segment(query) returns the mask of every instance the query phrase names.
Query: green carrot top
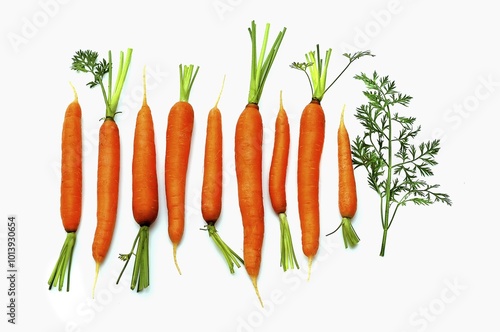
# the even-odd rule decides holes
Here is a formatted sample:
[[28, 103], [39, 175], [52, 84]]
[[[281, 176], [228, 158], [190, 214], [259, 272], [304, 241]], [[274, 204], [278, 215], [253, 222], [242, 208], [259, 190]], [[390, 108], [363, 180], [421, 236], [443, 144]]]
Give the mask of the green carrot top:
[[251, 73], [250, 88], [248, 98], [248, 103], [258, 104], [259, 101], [262, 94], [264, 85], [283, 38], [286, 31], [286, 27], [281, 31], [278, 34], [269, 52], [266, 57], [266, 49], [268, 40], [270, 25], [268, 22], [266, 25], [262, 45], [259, 56], [257, 57], [256, 35], [257, 31], [255, 21], [252, 21], [251, 26], [248, 30], [250, 34], [252, 46]]

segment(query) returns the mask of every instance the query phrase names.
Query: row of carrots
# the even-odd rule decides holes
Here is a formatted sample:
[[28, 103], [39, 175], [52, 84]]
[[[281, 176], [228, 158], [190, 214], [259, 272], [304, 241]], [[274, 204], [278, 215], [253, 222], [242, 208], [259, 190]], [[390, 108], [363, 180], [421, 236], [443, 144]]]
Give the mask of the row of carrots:
[[[251, 76], [248, 100], [236, 123], [234, 152], [238, 192], [238, 198], [243, 227], [243, 259], [221, 239], [215, 226], [222, 209], [222, 178], [223, 138], [221, 113], [217, 106], [222, 92], [222, 88], [216, 103], [208, 114], [206, 133], [201, 208], [209, 235], [221, 251], [232, 274], [235, 266], [244, 265], [262, 305], [257, 283], [261, 263], [264, 228], [262, 149], [263, 126], [259, 105], [265, 82], [287, 29], [279, 32], [270, 50], [266, 53], [270, 24], [266, 25], [261, 50], [257, 51], [257, 26], [253, 21], [249, 30], [252, 46]], [[100, 128], [97, 173], [97, 222], [92, 249], [96, 267], [94, 290], [100, 267], [108, 253], [116, 223], [120, 167], [120, 139], [118, 126], [115, 120], [120, 96], [131, 60], [132, 48], [121, 52], [116, 79], [113, 83], [113, 59], [110, 51], [107, 59], [99, 60], [97, 51], [77, 51], [73, 58], [72, 70], [91, 74], [93, 79], [86, 85], [101, 88], [107, 112]], [[325, 135], [325, 117], [321, 101], [326, 92], [355, 60], [371, 54], [367, 52], [344, 54], [349, 60], [348, 64], [327, 87], [326, 80], [331, 48], [322, 59], [318, 45], [316, 50], [306, 54], [306, 62], [294, 63], [290, 67], [303, 71], [309, 80], [312, 96], [301, 114], [297, 166], [298, 209], [302, 234], [302, 251], [308, 259], [310, 273], [311, 265], [319, 246], [319, 167]], [[134, 138], [132, 168], [132, 212], [139, 229], [130, 253], [119, 256], [125, 262], [122, 273], [135, 254], [131, 288], [140, 291], [149, 286], [149, 227], [157, 220], [159, 203], [153, 118], [146, 97], [146, 76], [144, 71], [144, 93], [142, 106], [137, 114]], [[164, 172], [169, 236], [172, 242], [174, 261], [179, 273], [181, 273], [176, 257], [177, 248], [183, 236], [185, 211], [185, 189], [194, 119], [194, 112], [188, 98], [199, 68], [180, 65], [180, 99], [171, 108], [168, 115]], [[49, 279], [49, 289], [56, 287], [61, 291], [67, 275], [66, 288], [69, 292], [71, 261], [82, 210], [82, 143], [81, 110], [74, 86], [74, 99], [66, 109], [62, 134], [61, 191], [60, 211], [63, 225], [67, 235], [58, 260]], [[287, 115], [280, 95], [280, 108], [276, 118], [274, 144], [269, 176], [269, 195], [272, 206], [280, 222], [281, 238], [281, 265], [284, 271], [298, 267], [286, 214], [287, 209], [286, 182], [290, 142], [290, 129]], [[349, 136], [344, 123], [342, 111], [338, 133], [339, 205], [342, 218], [340, 225], [346, 247], [355, 246], [359, 239], [351, 224], [357, 207], [357, 199]]]

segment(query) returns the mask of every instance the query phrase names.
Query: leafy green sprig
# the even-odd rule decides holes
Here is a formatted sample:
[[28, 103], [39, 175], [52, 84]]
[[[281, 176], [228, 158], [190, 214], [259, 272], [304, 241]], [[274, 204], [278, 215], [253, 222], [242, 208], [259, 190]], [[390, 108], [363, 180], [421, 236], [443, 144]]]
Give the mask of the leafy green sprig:
[[354, 77], [365, 84], [366, 90], [362, 93], [368, 98], [368, 103], [358, 107], [355, 116], [365, 129], [363, 136], [357, 136], [352, 145], [353, 163], [356, 168], [362, 166], [367, 170], [368, 185], [380, 196], [380, 213], [383, 230], [383, 236], [380, 256], [384, 256], [388, 229], [392, 224], [399, 207], [412, 203], [419, 205], [430, 205], [437, 202], [452, 204], [448, 194], [434, 191], [440, 186], [436, 184], [428, 184], [424, 178], [434, 175], [431, 167], [437, 165], [435, 158], [440, 149], [440, 141], [437, 139], [416, 145], [411, 142], [421, 130], [421, 126], [416, 126], [416, 117], [402, 116], [393, 109], [399, 106], [407, 107], [413, 97], [397, 92], [395, 82], [390, 80], [388, 76], [380, 76], [375, 71], [371, 77], [363, 73]]
[[321, 57], [319, 45], [316, 45], [316, 51], [311, 51], [305, 54], [306, 62], [293, 62], [290, 66], [291, 68], [300, 70], [304, 72], [308, 79], [310, 87], [312, 98], [320, 102], [325, 94], [351, 65], [354, 61], [364, 56], [375, 56], [369, 51], [360, 51], [353, 54], [349, 53], [344, 53], [343, 56], [347, 57], [349, 61], [348, 63], [332, 82], [327, 87], [326, 85], [328, 66], [330, 61], [332, 49], [330, 47], [325, 53], [325, 57], [323, 60]]
[[[117, 113], [117, 109], [119, 100], [131, 60], [133, 50], [129, 48], [126, 54], [126, 59], [123, 50], [120, 53], [118, 72], [115, 85], [113, 90], [113, 64], [111, 51], [108, 51], [108, 61], [104, 58], [99, 61], [99, 55], [97, 52], [90, 50], [78, 50], [72, 58], [72, 64], [71, 69], [78, 72], [91, 73], [94, 79], [86, 84], [91, 88], [100, 86], [104, 99], [106, 107], [106, 119], [111, 119], [112, 121]], [[108, 81], [107, 90], [104, 84], [104, 79], [107, 75]]]

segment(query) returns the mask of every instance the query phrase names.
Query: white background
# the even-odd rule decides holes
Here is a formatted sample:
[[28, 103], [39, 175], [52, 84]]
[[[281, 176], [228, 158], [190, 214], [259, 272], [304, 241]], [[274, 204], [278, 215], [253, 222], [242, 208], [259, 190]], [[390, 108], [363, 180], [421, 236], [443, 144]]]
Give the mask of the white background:
[[[0, 278], [1, 331], [98, 331], [142, 328], [184, 331], [389, 331], [394, 332], [499, 330], [498, 241], [498, 178], [495, 164], [500, 83], [497, 12], [490, 1], [471, 2], [396, 0], [339, 2], [314, 0], [306, 1], [218, 0], [198, 1], [94, 1], [44, 0], [1, 3], [1, 109], [0, 116], [0, 218], [1, 266], [6, 268], [6, 216], [13, 214], [18, 218], [17, 326], [7, 324], [7, 280]], [[271, 40], [285, 25], [288, 29], [268, 79], [260, 102], [264, 125], [264, 185], [272, 151], [274, 121], [282, 89], [292, 135], [287, 190], [290, 227], [301, 269], [284, 273], [279, 266], [279, 225], [265, 190], [266, 224], [259, 288], [266, 306], [261, 310], [244, 267], [231, 274], [206, 233], [200, 230], [204, 224], [199, 211], [206, 116], [217, 96], [224, 75], [228, 75], [220, 104], [224, 128], [224, 205], [218, 228], [221, 235], [236, 252], [242, 254], [242, 227], [237, 201], [233, 156], [234, 130], [237, 118], [246, 103], [250, 68], [250, 41], [247, 29], [253, 19], [257, 24], [259, 45], [265, 24], [271, 23]], [[353, 115], [356, 107], [365, 102], [362, 83], [353, 79], [354, 74], [376, 70], [396, 81], [399, 90], [414, 97], [404, 114], [415, 116], [422, 127], [418, 140], [443, 139], [432, 183], [440, 183], [442, 191], [450, 194], [454, 206], [406, 207], [399, 211], [388, 237], [386, 257], [378, 257], [382, 234], [376, 195], [367, 186], [365, 172], [357, 169], [359, 203], [354, 225], [362, 241], [355, 250], [344, 250], [340, 233], [325, 237], [340, 222], [337, 206], [336, 131], [342, 104], [346, 104], [346, 124], [352, 138], [363, 132]], [[118, 220], [110, 252], [101, 269], [94, 300], [90, 299], [94, 272], [91, 245], [95, 227], [97, 134], [104, 108], [101, 93], [84, 86], [90, 77], [70, 70], [71, 58], [77, 49], [93, 49], [104, 55], [111, 49], [115, 55], [129, 47], [135, 49], [117, 118], [122, 144], [122, 167]], [[299, 115], [311, 98], [305, 75], [288, 67], [292, 61], [304, 61], [304, 54], [318, 44], [333, 51], [329, 74], [331, 79], [347, 64], [342, 52], [370, 49], [377, 57], [357, 60], [322, 100], [328, 122], [321, 171], [321, 243], [310, 281], [306, 281], [306, 260], [300, 248], [300, 231], [296, 200], [296, 157]], [[141, 71], [146, 64], [148, 71], [148, 100], [155, 122], [160, 190], [160, 213], [150, 235], [151, 286], [141, 294], [129, 290], [131, 264], [119, 285], [114, 285], [122, 264], [117, 254], [129, 251], [138, 229], [131, 212], [131, 152], [136, 113], [140, 107], [142, 90]], [[59, 184], [60, 134], [64, 111], [73, 97], [69, 82], [76, 86], [83, 111], [84, 151], [84, 208], [75, 249], [70, 293], [47, 290], [47, 281], [65, 237], [59, 214]], [[166, 119], [169, 109], [179, 97], [178, 64], [200, 65], [190, 98], [196, 113], [187, 185], [186, 230], [177, 254], [183, 275], [175, 271], [167, 228], [163, 176]]]

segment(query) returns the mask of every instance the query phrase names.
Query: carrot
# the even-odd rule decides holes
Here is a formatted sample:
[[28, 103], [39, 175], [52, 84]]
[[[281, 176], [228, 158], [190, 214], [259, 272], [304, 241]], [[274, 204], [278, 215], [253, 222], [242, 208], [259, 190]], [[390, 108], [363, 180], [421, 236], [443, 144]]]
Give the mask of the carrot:
[[260, 99], [266, 79], [287, 28], [280, 31], [274, 43], [265, 60], [264, 59], [270, 25], [268, 23], [266, 27], [261, 52], [258, 60], [256, 52], [256, 25], [254, 21], [249, 29], [252, 45], [252, 57], [250, 89], [247, 104], [237, 120], [235, 135], [235, 166], [237, 178], [239, 204], [244, 232], [244, 257], [245, 267], [254, 287], [256, 293], [262, 306], [264, 306], [258, 290], [257, 282], [261, 261], [261, 254], [264, 232], [264, 214], [262, 184], [262, 151], [263, 125], [258, 103]]
[[134, 137], [132, 168], [132, 209], [134, 218], [140, 228], [129, 254], [120, 254], [119, 258], [126, 262], [120, 274], [116, 283], [119, 283], [121, 276], [134, 252], [135, 247], [137, 243], [131, 286], [132, 291], [137, 285], [137, 292], [141, 291], [149, 286], [149, 235], [150, 227], [156, 220], [158, 213], [158, 187], [156, 165], [156, 155], [154, 133], [154, 125], [150, 107], [147, 103], [146, 90], [146, 76], [144, 67], [143, 78], [144, 90], [142, 106], [137, 115]]
[[174, 261], [179, 274], [181, 273], [177, 260], [176, 252], [183, 235], [184, 229], [185, 203], [185, 195], [186, 179], [194, 120], [194, 113], [192, 105], [189, 102], [189, 97], [192, 86], [197, 74], [199, 67], [193, 72], [194, 65], [185, 66], [179, 65], [180, 77], [180, 100], [173, 105], [169, 113], [166, 135], [165, 176], [165, 182], [166, 198], [168, 217], [168, 233], [173, 245], [173, 251]]
[[320, 163], [324, 141], [325, 133], [325, 117], [324, 112], [319, 100], [313, 99], [304, 109], [301, 116], [299, 134], [297, 181], [298, 201], [298, 207], [300, 222], [302, 233], [302, 246], [303, 252], [308, 259], [309, 275], [310, 276], [312, 261], [318, 250], [319, 246], [320, 221], [319, 206], [319, 183]]
[[[298, 163], [297, 177], [298, 207], [302, 233], [302, 248], [305, 255], [308, 259], [309, 277], [311, 272], [312, 262], [319, 248], [320, 221], [319, 200], [320, 163], [323, 149], [325, 134], [325, 115], [321, 103], [323, 96], [345, 71], [354, 60], [366, 55], [371, 55], [369, 51], [358, 52], [353, 54], [343, 54], [350, 60], [347, 65], [327, 88], [326, 81], [328, 67], [332, 49], [327, 49], [325, 60], [321, 59], [318, 44], [316, 52], [311, 51], [305, 55], [307, 61], [300, 63], [296, 62], [292, 63], [291, 67], [305, 72], [308, 78], [312, 95], [311, 101], [306, 106], [301, 115], [299, 134]], [[311, 76], [309, 78], [308, 68]]]
[[[100, 86], [106, 106], [106, 114], [99, 131], [98, 163], [97, 170], [97, 221], [92, 248], [92, 254], [96, 264], [94, 283], [92, 293], [93, 298], [100, 267], [104, 260], [110, 247], [116, 222], [119, 190], [120, 158], [120, 139], [119, 130], [115, 120], [120, 96], [131, 60], [132, 49], [128, 49], [126, 59], [124, 59], [124, 53], [120, 51], [120, 59], [116, 84], [112, 90], [112, 74], [113, 64], [111, 51], [108, 52], [108, 60], [103, 59], [98, 63], [98, 53], [93, 51], [77, 51], [73, 59], [72, 69], [81, 72], [91, 73], [94, 80], [86, 84], [91, 88]], [[108, 74], [108, 85], [107, 90], [102, 79]]]
[[285, 272], [289, 268], [299, 267], [295, 254], [292, 240], [286, 213], [287, 205], [285, 185], [287, 172], [290, 141], [290, 131], [287, 113], [283, 107], [282, 94], [280, 91], [280, 107], [276, 118], [275, 127], [275, 134], [273, 151], [269, 175], [269, 193], [271, 202], [273, 209], [278, 216], [280, 221], [280, 226], [281, 238], [280, 243], [281, 259], [280, 264]]
[[[356, 185], [354, 173], [349, 135], [344, 123], [344, 117], [345, 105], [343, 106], [337, 138], [338, 142], [338, 161], [339, 183], [339, 193], [338, 202], [340, 214], [342, 218], [341, 223], [342, 231], [345, 247], [353, 247], [359, 242], [359, 238], [352, 225], [351, 220], [355, 215], [357, 208], [357, 198]], [[326, 235], [334, 233], [335, 231]]]
[[74, 94], [74, 99], [67, 107], [65, 113], [62, 131], [61, 152], [61, 176], [60, 199], [60, 212], [62, 223], [67, 235], [58, 259], [56, 264], [49, 279], [49, 291], [54, 285], [58, 285], [58, 290], [61, 291], [64, 284], [65, 275], [67, 272], [67, 292], [70, 288], [70, 275], [73, 252], [76, 239], [76, 235], [80, 222], [82, 210], [82, 137], [81, 110], [76, 89], [72, 86]]
[[222, 92], [222, 87], [215, 105], [209, 112], [207, 119], [207, 124], [205, 144], [204, 165], [204, 169], [201, 200], [201, 211], [206, 224], [209, 235], [223, 255], [231, 273], [234, 273], [234, 267], [235, 263], [238, 268], [244, 263], [242, 258], [231, 249], [220, 237], [216, 229], [215, 224], [218, 220], [222, 210], [223, 156], [223, 147], [222, 124], [221, 113], [218, 107], [218, 103]]

